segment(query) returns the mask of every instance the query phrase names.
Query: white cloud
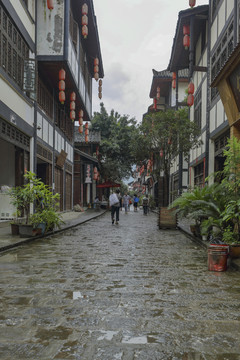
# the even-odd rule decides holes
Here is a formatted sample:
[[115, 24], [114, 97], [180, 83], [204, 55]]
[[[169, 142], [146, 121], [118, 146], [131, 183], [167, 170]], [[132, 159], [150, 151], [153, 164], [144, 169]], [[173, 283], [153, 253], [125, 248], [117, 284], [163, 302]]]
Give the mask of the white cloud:
[[[150, 89], [152, 81], [152, 69], [163, 70], [167, 68], [169, 61], [178, 18], [179, 11], [189, 8], [188, 0], [177, 0], [173, 1], [165, 0], [94, 0], [94, 5], [97, 22], [105, 76], [103, 80], [103, 96], [101, 100], [98, 99], [97, 83], [94, 80], [93, 93], [93, 111], [100, 111], [99, 103], [103, 102], [108, 112], [113, 109], [122, 115], [126, 114], [141, 121], [143, 115], [152, 101], [149, 97]], [[201, 0], [197, 0], [195, 5], [201, 5], [208, 4], [208, 1]]]

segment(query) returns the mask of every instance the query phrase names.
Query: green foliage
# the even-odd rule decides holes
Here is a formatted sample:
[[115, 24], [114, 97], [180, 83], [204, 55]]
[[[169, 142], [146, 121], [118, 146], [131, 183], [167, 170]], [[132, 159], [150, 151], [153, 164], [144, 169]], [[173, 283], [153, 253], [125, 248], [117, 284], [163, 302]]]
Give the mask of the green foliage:
[[149, 158], [149, 154], [154, 153], [159, 157], [160, 150], [163, 150], [163, 157], [160, 162], [160, 167], [162, 170], [166, 170], [170, 168], [172, 160], [178, 155], [180, 150], [187, 157], [190, 149], [200, 145], [202, 141], [199, 141], [198, 136], [200, 133], [199, 129], [194, 122], [189, 120], [187, 108], [182, 108], [178, 110], [169, 109], [165, 112], [161, 111], [149, 114], [145, 116], [140, 127], [140, 133], [135, 142], [136, 156], [139, 161]]
[[131, 175], [132, 173], [132, 167], [135, 161], [132, 142], [135, 137], [138, 136], [138, 127], [135, 119], [131, 119], [126, 115], [122, 116], [113, 110], [109, 115], [104, 107], [103, 103], [101, 103], [100, 113], [95, 111], [92, 121], [92, 130], [97, 130], [101, 132], [100, 155], [100, 170], [102, 177], [109, 180], [118, 181]]
[[[48, 229], [53, 223], [58, 227], [61, 223], [61, 215], [57, 211], [59, 207], [59, 202], [60, 194], [53, 194], [48, 185], [44, 184], [41, 180], [37, 178], [35, 174], [29, 171], [24, 175], [26, 182], [22, 187], [16, 187], [10, 190], [11, 202], [16, 207], [18, 212], [23, 211], [26, 217], [25, 223], [28, 224], [30, 223], [36, 225], [40, 223], [45, 222]], [[35, 204], [35, 213], [30, 216], [30, 207]]]
[[[194, 219], [201, 224], [202, 234], [208, 234], [213, 231], [214, 226], [221, 236], [223, 241], [229, 244], [232, 243], [240, 243], [240, 157], [240, 142], [235, 138], [228, 140], [228, 147], [224, 152], [226, 159], [224, 165], [224, 169], [222, 173], [218, 173], [217, 175], [223, 178], [222, 182], [213, 184], [200, 189], [196, 188], [187, 193], [184, 193], [171, 204], [171, 208], [176, 207], [176, 211], [180, 217], [189, 217]], [[216, 177], [216, 173], [212, 175]]]

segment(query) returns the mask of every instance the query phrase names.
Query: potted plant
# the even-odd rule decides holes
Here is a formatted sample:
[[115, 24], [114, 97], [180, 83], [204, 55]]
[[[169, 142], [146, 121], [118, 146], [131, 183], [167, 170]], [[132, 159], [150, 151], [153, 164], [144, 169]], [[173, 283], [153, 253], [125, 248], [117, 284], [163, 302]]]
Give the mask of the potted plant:
[[[48, 185], [44, 184], [41, 180], [37, 178], [35, 174], [29, 171], [24, 175], [26, 182], [22, 187], [18, 187], [11, 189], [10, 194], [12, 198], [12, 203], [22, 210], [25, 216], [24, 221], [19, 227], [20, 236], [27, 237], [35, 235], [39, 233], [37, 226], [44, 223], [46, 224], [46, 229], [48, 229], [56, 224], [60, 226], [61, 221], [61, 217], [59, 213], [57, 213], [58, 207], [59, 194], [53, 194]], [[31, 207], [35, 208], [34, 214], [30, 214]]]
[[21, 216], [21, 212], [18, 208], [14, 214], [13, 213], [14, 217], [14, 221], [13, 219], [10, 224], [11, 224], [11, 229], [12, 235], [19, 235], [19, 225], [21, 224], [22, 220]]

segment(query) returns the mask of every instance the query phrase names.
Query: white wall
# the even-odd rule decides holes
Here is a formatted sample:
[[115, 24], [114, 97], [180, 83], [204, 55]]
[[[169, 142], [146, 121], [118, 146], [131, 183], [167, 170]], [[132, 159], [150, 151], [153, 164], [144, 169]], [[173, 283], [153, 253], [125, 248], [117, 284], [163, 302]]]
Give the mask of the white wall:
[[37, 26], [37, 51], [38, 55], [63, 55], [64, 45], [64, 0], [59, 0], [54, 2], [54, 9], [51, 11], [47, 8], [46, 1], [41, 1], [37, 0], [37, 15], [38, 19]]

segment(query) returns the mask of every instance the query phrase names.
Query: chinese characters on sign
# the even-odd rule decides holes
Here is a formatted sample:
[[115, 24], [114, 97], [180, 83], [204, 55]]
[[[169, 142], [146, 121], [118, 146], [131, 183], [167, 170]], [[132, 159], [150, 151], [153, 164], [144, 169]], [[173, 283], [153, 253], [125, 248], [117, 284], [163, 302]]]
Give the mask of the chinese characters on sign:
[[92, 165], [90, 164], [86, 164], [85, 167], [85, 183], [92, 183], [92, 171], [93, 173]]
[[28, 60], [24, 60], [24, 73], [23, 86], [23, 90], [29, 93], [29, 95], [32, 100], [36, 100], [36, 61], [33, 59], [26, 59]]

